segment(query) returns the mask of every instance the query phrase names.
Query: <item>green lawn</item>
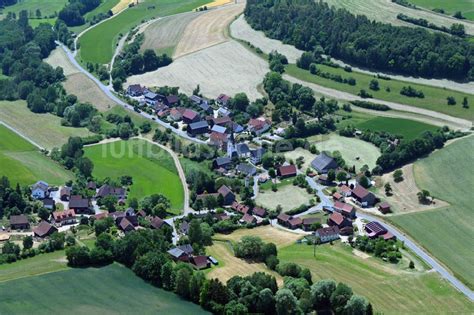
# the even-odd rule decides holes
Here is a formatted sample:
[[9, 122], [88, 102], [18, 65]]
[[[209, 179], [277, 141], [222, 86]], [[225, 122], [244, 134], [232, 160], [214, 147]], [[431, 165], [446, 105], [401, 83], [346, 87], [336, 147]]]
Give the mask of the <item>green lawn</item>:
[[457, 11], [461, 11], [463, 15], [466, 19], [474, 20], [474, 2], [471, 0], [449, 0], [451, 1], [443, 0], [409, 0], [409, 2], [417, 6], [425, 8], [432, 10], [433, 9], [443, 9], [445, 12], [445, 14], [452, 15]]
[[4, 8], [1, 14], [5, 14], [9, 12], [13, 12], [18, 15], [20, 11], [24, 10], [28, 11], [30, 17], [36, 17], [36, 10], [39, 9], [42, 17], [48, 17], [54, 13], [58, 13], [64, 7], [68, 0], [19, 0], [17, 4]]
[[316, 248], [316, 257], [313, 257], [313, 246], [305, 245], [291, 245], [278, 250], [279, 261], [288, 262], [294, 262], [310, 269], [313, 276], [313, 281], [324, 279], [332, 279], [343, 282], [351, 286], [355, 293], [367, 297], [374, 307], [374, 311], [386, 314], [429, 314], [452, 313], [470, 313], [474, 310], [473, 305], [467, 298], [442, 279], [435, 273], [428, 273], [424, 271], [409, 271], [406, 262], [399, 266], [395, 266], [372, 257], [364, 259], [353, 254], [350, 246], [341, 245], [337, 242], [333, 245], [326, 244]]
[[417, 186], [421, 189], [427, 189], [437, 198], [449, 202], [451, 206], [437, 210], [394, 216], [390, 219], [406, 231], [437, 258], [446, 265], [462, 280], [470, 287], [474, 288], [474, 233], [472, 215], [472, 206], [474, 202], [474, 196], [472, 192], [474, 185], [474, 175], [473, 171], [474, 161], [474, 136], [459, 140], [448, 146], [415, 163], [414, 168], [414, 173]]
[[[345, 78], [353, 77], [356, 81], [356, 85], [352, 86], [344, 83], [340, 83], [311, 74], [309, 71], [298, 68], [295, 64], [291, 64], [286, 67], [286, 73], [296, 78], [312, 83], [357, 95], [361, 89], [365, 89], [377, 99], [399, 103], [427, 109], [462, 118], [474, 121], [474, 106], [467, 109], [463, 108], [461, 104], [464, 97], [467, 97], [469, 104], [474, 105], [474, 96], [460, 92], [434, 87], [412, 83], [404, 82], [397, 80], [388, 80], [378, 79], [380, 88], [377, 92], [369, 89], [370, 81], [375, 78], [373, 76], [357, 72], [347, 72], [342, 68], [335, 68], [324, 65], [316, 65], [320, 70], [341, 76]], [[424, 92], [425, 97], [421, 99], [412, 97], [407, 97], [400, 94], [402, 87], [409, 85]], [[454, 96], [458, 104], [452, 106], [447, 105], [447, 96]], [[388, 86], [390, 88], [390, 92], [385, 91]]]
[[94, 167], [93, 176], [100, 178], [104, 178], [108, 177], [114, 179], [124, 175], [132, 176], [133, 182], [129, 193], [129, 197], [135, 197], [139, 199], [155, 193], [161, 193], [171, 200], [172, 210], [182, 210], [184, 194], [182, 185], [172, 158], [167, 152], [154, 145], [142, 140], [133, 139], [128, 141], [118, 141], [106, 144], [92, 146], [85, 148], [85, 155], [90, 158], [94, 163]]
[[361, 130], [381, 131], [385, 131], [393, 134], [401, 136], [407, 140], [411, 140], [419, 136], [425, 131], [435, 131], [440, 128], [435, 126], [428, 124], [412, 120], [397, 118], [380, 117], [376, 117], [355, 125], [355, 127]]
[[29, 185], [39, 180], [43, 180], [51, 184], [59, 185], [73, 178], [73, 174], [64, 169], [58, 164], [41, 153], [31, 144], [13, 132], [0, 124], [0, 176], [7, 176], [12, 184], [19, 183], [23, 185]]
[[2, 314], [133, 314], [137, 313], [144, 314], [203, 314], [207, 313], [197, 305], [181, 299], [173, 293], [155, 287], [143, 281], [127, 268], [117, 264], [101, 268], [71, 269], [28, 278], [15, 280], [0, 284], [0, 308]]
[[114, 50], [120, 34], [125, 34], [132, 28], [147, 19], [175, 14], [193, 10], [195, 8], [207, 3], [209, 0], [184, 0], [180, 1], [172, 0], [146, 0], [132, 8], [128, 9], [116, 17], [92, 29], [83, 35], [80, 39], [81, 48], [80, 53], [81, 62], [89, 62], [103, 64], [109, 63], [113, 55]]
[[74, 27], [70, 27], [70, 30], [76, 33], [77, 34], [90, 26], [89, 22], [91, 18], [101, 13], [106, 13], [110, 10], [121, 1], [119, 0], [103, 0], [101, 4], [98, 7], [84, 15], [86, 22], [84, 25]]

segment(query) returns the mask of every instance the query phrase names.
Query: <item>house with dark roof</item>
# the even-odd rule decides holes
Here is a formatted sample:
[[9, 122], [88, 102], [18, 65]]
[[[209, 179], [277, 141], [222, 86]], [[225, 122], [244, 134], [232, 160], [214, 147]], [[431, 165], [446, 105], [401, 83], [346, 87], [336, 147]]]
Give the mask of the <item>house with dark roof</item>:
[[37, 181], [31, 188], [31, 196], [35, 199], [43, 199], [49, 196], [49, 186], [46, 182], [42, 181]]
[[90, 207], [90, 200], [79, 195], [73, 195], [70, 197], [69, 206], [68, 204], [69, 209], [73, 209], [74, 210], [76, 214], [88, 214], [93, 212], [93, 211]]
[[344, 216], [348, 218], [353, 219], [355, 218], [356, 212], [355, 208], [351, 205], [343, 202], [337, 201], [334, 204], [333, 208]]
[[256, 218], [252, 215], [248, 213], [246, 213], [240, 220], [241, 223], [248, 224], [256, 224], [257, 222]]
[[158, 217], [153, 217], [150, 221], [150, 227], [153, 229], [160, 229], [164, 227], [165, 226], [169, 226], [169, 224], [165, 221], [162, 219]]
[[216, 102], [220, 105], [224, 106], [228, 106], [229, 103], [231, 99], [231, 97], [224, 94], [220, 94], [216, 99]]
[[96, 182], [92, 181], [89, 181], [87, 184], [87, 189], [92, 190], [96, 190], [97, 186]]
[[305, 231], [309, 231], [313, 230], [312, 228], [313, 224], [318, 223], [320, 223], [320, 219], [318, 218], [304, 218], [302, 224], [302, 229]]
[[76, 223], [76, 214], [74, 210], [72, 209], [68, 209], [70, 210], [58, 211], [53, 212], [51, 216], [52, 218], [51, 222], [59, 226], [67, 225]]
[[169, 95], [163, 100], [164, 104], [165, 104], [170, 107], [178, 106], [180, 102], [180, 100], [178, 96], [176, 95]]
[[72, 188], [67, 186], [62, 186], [59, 193], [60, 200], [65, 201], [69, 201], [71, 194], [71, 192]]
[[103, 184], [99, 189], [96, 195], [96, 198], [102, 198], [108, 196], [114, 196], [119, 200], [123, 199], [122, 200], [126, 198], [126, 190], [122, 187], [114, 187], [110, 185], [106, 184]]
[[205, 121], [197, 121], [199, 122], [194, 122], [189, 124], [187, 127], [187, 132], [190, 136], [195, 137], [195, 136], [203, 134], [208, 133], [209, 129], [208, 128], [208, 123]]
[[226, 115], [227, 116], [223, 116], [215, 118], [216, 117], [210, 116], [205, 119], [208, 120], [210, 125], [213, 127], [217, 125], [217, 126], [226, 127], [226, 128], [230, 127], [233, 122], [231, 118], [230, 117]]
[[231, 219], [230, 218], [230, 217], [227, 213], [223, 212], [221, 213], [216, 213], [214, 214], [214, 218], [215, 218], [219, 221], [223, 221]]
[[149, 91], [147, 91], [144, 95], [145, 102], [149, 105], [153, 106], [157, 104], [156, 103], [163, 101], [165, 97], [163, 95], [157, 94], [153, 92]]
[[352, 191], [352, 197], [363, 207], [371, 207], [375, 204], [376, 200], [376, 199], [375, 195], [360, 185], [357, 185]]
[[9, 221], [11, 230], [25, 230], [30, 228], [30, 224], [27, 216], [25, 215], [11, 215]]
[[316, 231], [314, 235], [319, 238], [320, 242], [323, 243], [330, 242], [339, 239], [339, 228], [336, 226], [331, 226], [329, 227], [321, 228]]
[[284, 213], [280, 213], [277, 217], [277, 220], [278, 224], [283, 226], [287, 227], [291, 218], [290, 216]]
[[182, 119], [184, 123], [189, 124], [200, 121], [200, 117], [198, 113], [191, 109], [185, 109], [182, 116]]
[[316, 157], [311, 163], [312, 168], [316, 170], [319, 174], [324, 174], [328, 173], [329, 170], [333, 170], [337, 168], [338, 167], [337, 163], [334, 158], [330, 157], [325, 153], [323, 152], [317, 156]]
[[295, 229], [300, 228], [303, 222], [303, 220], [299, 217], [292, 217], [288, 222], [288, 228], [293, 229]]
[[227, 132], [227, 127], [215, 124], [215, 125], [212, 126], [211, 131], [212, 132], [214, 132], [224, 134]]
[[188, 255], [192, 255], [194, 251], [192, 246], [189, 244], [184, 244], [176, 247], [178, 248]]
[[213, 162], [213, 168], [215, 169], [222, 168], [228, 170], [232, 168], [232, 160], [231, 158], [226, 156], [227, 157], [217, 157]]
[[225, 185], [223, 185], [217, 190], [218, 194], [222, 195], [222, 196], [224, 200], [224, 205], [231, 205], [235, 200], [235, 195], [230, 188]]
[[179, 228], [179, 232], [185, 235], [187, 235], [189, 230], [189, 223], [188, 221], [184, 221], [180, 224]]
[[192, 256], [189, 260], [190, 263], [195, 269], [200, 270], [208, 268], [210, 268], [211, 263], [209, 261], [207, 256]]
[[45, 208], [50, 210], [54, 210], [55, 208], [55, 201], [51, 198], [46, 198], [42, 200], [43, 206]]
[[381, 237], [385, 239], [383, 240], [388, 240], [393, 239], [396, 237], [391, 233], [382, 225], [378, 222], [376, 221], [372, 221], [368, 223], [367, 223], [364, 228], [370, 238], [376, 238]]
[[128, 96], [135, 97], [142, 96], [143, 94], [144, 88], [139, 84], [132, 84], [127, 87], [126, 93]]
[[58, 229], [46, 221], [41, 221], [39, 224], [39, 225], [34, 228], [33, 229], [34, 236], [40, 238], [44, 238], [49, 236], [54, 233], [58, 231]]
[[253, 165], [245, 163], [241, 163], [237, 165], [236, 170], [237, 173], [247, 176], [253, 176], [255, 175], [257, 171], [255, 167]]
[[214, 146], [222, 150], [226, 150], [226, 149], [228, 145], [228, 135], [224, 133], [220, 133], [216, 132], [212, 131], [209, 138], [209, 145]]
[[118, 228], [121, 230], [125, 233], [132, 232], [130, 231], [135, 231], [136, 229], [132, 222], [126, 217], [122, 217], [124, 218], [121, 218], [118, 224]]
[[390, 204], [386, 202], [383, 202], [378, 205], [378, 207], [379, 211], [384, 214], [391, 212], [391, 208]]
[[248, 145], [245, 143], [239, 143], [235, 145], [235, 151], [238, 157], [241, 158], [249, 158], [251, 154]]
[[340, 213], [338, 212], [333, 212], [329, 217], [327, 221], [328, 225], [331, 226], [336, 226], [340, 229], [347, 226], [352, 226], [352, 223]]
[[297, 175], [297, 169], [295, 165], [284, 165], [286, 166], [281, 166], [277, 169], [277, 173], [279, 177], [284, 178], [292, 177]]
[[265, 152], [265, 149], [261, 147], [259, 147], [259, 148], [251, 150], [251, 153], [250, 160], [253, 164], [257, 164], [261, 163], [261, 160]]
[[236, 201], [234, 201], [231, 206], [231, 209], [238, 212], [243, 214], [247, 214], [249, 212], [250, 208], [247, 206]]
[[258, 136], [269, 130], [271, 126], [271, 122], [268, 120], [262, 117], [255, 119], [250, 119], [247, 126], [247, 130], [250, 132], [254, 133]]
[[167, 251], [167, 252], [171, 257], [174, 261], [182, 261], [187, 262], [189, 259], [189, 255], [187, 254], [181, 249], [177, 247], [176, 247]]
[[263, 218], [267, 215], [267, 211], [263, 208], [259, 207], [255, 207], [252, 209], [252, 213], [257, 216]]

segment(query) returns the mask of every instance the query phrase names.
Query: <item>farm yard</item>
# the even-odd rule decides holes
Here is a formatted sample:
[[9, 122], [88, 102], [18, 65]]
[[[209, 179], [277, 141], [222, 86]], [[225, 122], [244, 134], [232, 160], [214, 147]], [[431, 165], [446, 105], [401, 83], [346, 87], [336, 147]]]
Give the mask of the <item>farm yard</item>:
[[244, 6], [243, 2], [238, 4], [226, 6], [212, 10], [200, 15], [195, 19], [194, 19], [187, 25], [174, 53], [174, 58], [178, 58], [185, 55], [222, 43], [228, 40], [228, 25], [233, 21], [235, 17], [244, 11]]
[[309, 141], [314, 143], [319, 151], [326, 151], [330, 152], [339, 151], [348, 166], [356, 165], [355, 166], [358, 171], [365, 163], [371, 170], [375, 165], [376, 161], [380, 153], [379, 149], [370, 143], [354, 138], [343, 137], [336, 134], [332, 134], [328, 137], [313, 137], [308, 139]]
[[93, 134], [85, 128], [77, 128], [62, 126], [61, 123], [61, 118], [49, 113], [41, 114], [33, 113], [28, 109], [25, 101], [20, 100], [11, 102], [7, 101], [0, 101], [0, 120], [15, 129], [22, 134], [30, 138], [40, 146], [50, 150], [55, 147], [59, 147], [63, 144], [66, 143], [68, 138], [72, 136], [78, 136], [83, 137], [91, 135]]
[[[81, 48], [79, 54], [79, 59], [82, 63], [89, 62], [93, 63], [106, 64], [110, 62], [114, 52], [115, 46], [118, 41], [121, 34], [125, 34], [132, 28], [138, 25], [148, 19], [166, 16], [190, 11], [206, 3], [208, 0], [185, 0], [178, 2], [171, 0], [146, 0], [114, 17], [84, 33], [79, 40]], [[97, 45], [98, 41], [102, 44]]]
[[189, 23], [198, 17], [203, 12], [189, 12], [178, 15], [162, 18], [146, 26], [144, 30], [145, 38], [140, 50], [153, 49], [159, 54], [165, 53], [172, 57], [176, 47], [182, 37], [185, 30]]
[[472, 243], [474, 236], [472, 225], [472, 213], [473, 195], [471, 191], [474, 184], [474, 176], [472, 172], [472, 167], [474, 163], [473, 151], [474, 145], [474, 136], [469, 137], [455, 141], [441, 150], [435, 152], [428, 157], [414, 163], [414, 175], [418, 189], [427, 189], [436, 199], [448, 202], [450, 206], [435, 210], [394, 216], [389, 219], [399, 226], [414, 238], [432, 254], [451, 269], [453, 273], [471, 288], [474, 288], [474, 272], [472, 268], [474, 264], [474, 253]]
[[454, 1], [436, 0], [409, 0], [409, 2], [419, 7], [425, 8], [430, 10], [437, 9], [443, 9], [447, 15], [452, 15], [459, 10], [465, 18], [474, 21], [474, 2], [471, 0], [458, 0]]
[[104, 314], [132, 313], [139, 309], [141, 314], [154, 314], [163, 312], [169, 314], [207, 314], [199, 306], [181, 299], [174, 294], [152, 286], [136, 276], [132, 271], [118, 264], [114, 264], [101, 268], [71, 269], [0, 283], [0, 293], [2, 297], [0, 304], [3, 313], [26, 314], [30, 313], [41, 314], [50, 314], [58, 311], [58, 299], [67, 307], [67, 314], [73, 314], [99, 313]]
[[245, 92], [250, 99], [254, 100], [263, 96], [258, 90], [258, 87], [261, 83], [265, 75], [269, 70], [267, 62], [261, 59], [238, 43], [234, 41], [230, 41], [210, 47], [182, 57], [176, 60], [168, 66], [159, 69], [155, 71], [129, 77], [125, 85], [136, 84], [143, 84], [147, 86], [179, 86], [182, 92], [190, 95], [199, 83], [201, 89], [201, 93], [207, 97], [215, 98], [222, 93], [233, 95], [240, 92]]
[[290, 63], [296, 63], [296, 60], [301, 56], [304, 51], [298, 49], [291, 45], [284, 44], [280, 41], [268, 38], [263, 32], [254, 30], [246, 21], [243, 14], [233, 22], [230, 26], [230, 32], [232, 37], [248, 42], [254, 46], [260, 48], [264, 53], [268, 54], [275, 50], [285, 55]]
[[171, 209], [177, 213], [183, 208], [183, 202], [184, 196], [183, 187], [179, 177], [172, 157], [166, 152], [157, 146], [143, 140], [132, 139], [127, 141], [118, 141], [105, 144], [91, 146], [84, 148], [85, 156], [89, 157], [94, 163], [94, 168], [93, 175], [98, 178], [104, 178], [108, 177], [114, 179], [127, 175], [131, 176], [133, 180], [133, 184], [129, 190], [128, 198], [135, 198], [139, 199], [152, 194], [160, 193], [167, 197], [171, 203]]
[[[472, 311], [472, 305], [467, 298], [457, 291], [449, 284], [443, 280], [435, 273], [424, 271], [408, 271], [408, 262], [400, 263], [404, 265], [390, 265], [374, 257], [364, 258], [360, 257], [353, 253], [351, 247], [337, 243], [333, 245], [328, 244], [316, 247], [316, 253], [313, 257], [313, 246], [296, 244], [279, 249], [278, 256], [281, 262], [293, 262], [310, 269], [314, 281], [322, 279], [332, 279], [346, 283], [353, 288], [355, 294], [365, 295], [371, 302], [375, 312], [380, 312], [385, 314], [414, 313], [468, 313]], [[429, 303], [421, 303], [429, 300]]]
[[286, 185], [280, 186], [276, 192], [269, 190], [260, 191], [256, 199], [255, 200], [257, 204], [269, 209], [275, 210], [279, 204], [282, 208], [282, 211], [285, 212], [293, 209], [303, 204], [309, 204], [310, 199], [315, 197], [311, 194], [307, 193], [306, 190], [292, 185], [291, 183]]
[[64, 182], [73, 178], [73, 174], [67, 171], [50, 159], [38, 151], [38, 149], [24, 139], [2, 125], [0, 125], [0, 175], [8, 177], [13, 186], [17, 183], [24, 185], [31, 185], [40, 179], [54, 185], [64, 184]]
[[[321, 71], [326, 72], [346, 78], [353, 77], [356, 81], [356, 85], [352, 86], [348, 84], [341, 83], [312, 74], [308, 71], [297, 67], [293, 64], [289, 64], [286, 68], [287, 75], [307, 82], [316, 84], [325, 87], [357, 95], [361, 89], [364, 89], [373, 95], [374, 99], [378, 99], [386, 101], [409, 105], [442, 113], [449, 115], [474, 121], [474, 110], [472, 107], [467, 109], [462, 107], [461, 103], [464, 97], [467, 97], [469, 103], [474, 103], [474, 95], [451, 90], [442, 89], [437, 87], [405, 82], [393, 79], [389, 80], [377, 79], [379, 83], [379, 90], [376, 91], [369, 89], [370, 81], [374, 79], [374, 76], [354, 71], [350, 72], [346, 72], [343, 68], [335, 68], [319, 64], [317, 66]], [[424, 98], [416, 98], [403, 96], [399, 93], [403, 87], [409, 85], [418, 90], [424, 91]], [[457, 104], [453, 106], [448, 106], [446, 100], [448, 96], [453, 96], [456, 100]]]
[[323, 0], [328, 3], [328, 4], [337, 8], [345, 8], [354, 14], [360, 14], [365, 15], [370, 19], [385, 23], [390, 23], [394, 25], [412, 26], [411, 24], [405, 23], [397, 19], [396, 16], [400, 13], [410, 16], [415, 16], [418, 18], [423, 18], [437, 25], [449, 27], [454, 23], [462, 23], [465, 27], [466, 33], [474, 35], [474, 24], [467, 22], [440, 15], [433, 12], [418, 10], [414, 10], [394, 3], [389, 0]]

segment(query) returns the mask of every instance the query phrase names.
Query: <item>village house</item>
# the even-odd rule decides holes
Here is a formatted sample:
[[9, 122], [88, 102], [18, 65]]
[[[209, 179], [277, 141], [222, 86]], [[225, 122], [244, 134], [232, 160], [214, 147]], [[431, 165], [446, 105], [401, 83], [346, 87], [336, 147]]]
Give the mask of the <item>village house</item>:
[[163, 101], [165, 105], [166, 105], [170, 107], [178, 106], [180, 104], [180, 100], [178, 96], [176, 95], [169, 95], [165, 97]]
[[189, 260], [190, 264], [197, 270], [201, 270], [203, 269], [210, 268], [211, 263], [209, 261], [207, 256], [192, 256]]
[[237, 164], [236, 171], [239, 175], [240, 174], [247, 176], [253, 176], [255, 175], [257, 171], [255, 167], [253, 165], [245, 163], [240, 163], [238, 166]]
[[90, 200], [79, 195], [72, 195], [69, 202], [69, 209], [70, 209], [74, 210], [76, 214], [88, 214], [92, 212], [90, 208]]
[[60, 199], [60, 200], [64, 201], [68, 201], [70, 200], [71, 192], [72, 188], [67, 186], [62, 186], [64, 187], [61, 187], [59, 195]]
[[330, 181], [328, 175], [326, 174], [322, 174], [318, 176], [318, 182], [323, 185], [328, 186], [332, 184], [332, 181]]
[[375, 195], [360, 185], [357, 185], [352, 191], [352, 197], [363, 207], [372, 207], [375, 203], [376, 199]]
[[167, 251], [167, 252], [171, 257], [174, 261], [178, 262], [179, 261], [184, 262], [188, 262], [189, 260], [189, 255], [187, 254], [181, 249], [177, 247], [176, 247]]
[[250, 159], [251, 163], [256, 164], [254, 165], [261, 163], [261, 160], [265, 152], [265, 149], [261, 147], [251, 150], [250, 155], [251, 153]]
[[137, 230], [136, 229], [136, 228], [133, 224], [127, 217], [122, 217], [124, 218], [121, 218], [118, 224], [118, 228], [124, 232], [125, 233], [126, 233]]
[[145, 101], [148, 105], [152, 106], [157, 105], [155, 104], [164, 100], [164, 96], [162, 95], [160, 95], [150, 91], [149, 91], [144, 94], [144, 97]]
[[376, 238], [381, 237], [385, 240], [395, 239], [395, 236], [391, 233], [383, 226], [378, 222], [377, 221], [373, 221], [368, 223], [367, 223], [364, 228], [370, 238]]
[[218, 221], [222, 221], [229, 220], [230, 218], [230, 217], [227, 213], [223, 212], [221, 213], [216, 213], [214, 214], [214, 218], [218, 220]]
[[[182, 119], [184, 123], [189, 124], [194, 123], [200, 121], [200, 117], [198, 113], [191, 109], [185, 109], [182, 115]], [[207, 123], [206, 124], [207, 126]]]
[[43, 199], [49, 196], [49, 186], [46, 182], [42, 181], [37, 181], [31, 188], [31, 196], [35, 199]]
[[171, 120], [176, 122], [181, 120], [182, 118], [182, 111], [176, 108], [171, 108], [169, 112], [169, 117]]
[[282, 178], [286, 178], [296, 176], [297, 174], [297, 169], [295, 165], [287, 165], [283, 166], [280, 166], [277, 171], [278, 176]]
[[164, 227], [165, 226], [169, 226], [169, 224], [165, 221], [159, 217], [153, 217], [150, 221], [150, 227], [153, 229], [160, 229]]
[[342, 202], [344, 201], [344, 197], [341, 193], [337, 192], [334, 192], [332, 196], [334, 201], [338, 201]]
[[288, 215], [284, 213], [280, 213], [277, 217], [277, 221], [279, 225], [281, 225], [285, 227], [288, 227], [289, 221], [291, 217]]
[[247, 214], [249, 212], [250, 208], [248, 206], [241, 204], [236, 201], [234, 201], [231, 206], [231, 209], [242, 214]]
[[94, 215], [94, 218], [97, 220], [101, 220], [107, 218], [109, 215], [108, 211], [105, 211], [101, 212], [97, 214]]
[[176, 247], [178, 248], [184, 252], [186, 254], [190, 256], [193, 255], [194, 251], [193, 247], [189, 244], [184, 244]]
[[179, 228], [179, 232], [182, 234], [187, 235], [189, 230], [189, 226], [190, 226], [188, 221], [184, 221], [180, 224]]
[[232, 168], [232, 160], [231, 158], [226, 156], [227, 157], [217, 157], [213, 162], [213, 168], [216, 169], [222, 168], [226, 170], [228, 170]]
[[303, 223], [303, 220], [299, 217], [292, 217], [288, 222], [288, 228], [292, 229], [296, 229], [300, 227]]
[[304, 218], [302, 223], [302, 227], [304, 231], [309, 231], [313, 230], [312, 228], [313, 224], [318, 223], [320, 223], [320, 219], [318, 218]]
[[51, 216], [52, 218], [51, 222], [56, 225], [59, 226], [67, 225], [76, 223], [76, 215], [74, 210], [70, 209], [69, 210], [59, 211], [57, 211], [53, 212]]
[[350, 187], [344, 184], [340, 186], [338, 190], [340, 194], [344, 197], [350, 197], [352, 193], [352, 191]]
[[211, 133], [209, 139], [209, 145], [214, 146], [222, 150], [226, 150], [226, 149], [228, 145], [228, 135], [224, 133], [212, 132]]
[[107, 196], [115, 196], [118, 200], [122, 200], [126, 199], [126, 190], [122, 187], [112, 187], [111, 185], [105, 184], [98, 189], [96, 196], [96, 198], [103, 198]]
[[323, 243], [334, 241], [338, 239], [339, 239], [339, 228], [336, 226], [329, 226], [331, 227], [326, 227], [318, 229], [314, 234], [315, 236], [319, 238], [320, 242]]
[[337, 168], [338, 167], [337, 163], [334, 158], [333, 158], [329, 156], [324, 152], [323, 152], [317, 156], [316, 157], [311, 163], [312, 168], [316, 170], [319, 174], [325, 174], [329, 172], [329, 170], [333, 170]]
[[145, 89], [145, 88], [138, 84], [132, 84], [127, 87], [126, 93], [128, 96], [135, 97], [142, 96]]
[[352, 226], [352, 223], [340, 213], [338, 212], [333, 212], [329, 217], [327, 221], [328, 225], [331, 226], [336, 226], [340, 229], [347, 226]]
[[227, 127], [215, 124], [215, 125], [212, 126], [211, 131], [212, 132], [220, 133], [221, 134], [225, 134], [227, 131]]
[[253, 214], [261, 218], [263, 218], [267, 215], [267, 211], [263, 208], [259, 207], [254, 207], [252, 211]]
[[236, 200], [235, 195], [231, 190], [230, 188], [225, 185], [222, 185], [218, 190], [217, 192], [223, 197], [224, 201], [224, 205], [230, 205]]
[[227, 107], [229, 104], [229, 102], [231, 99], [232, 98], [224, 94], [220, 94], [216, 99], [216, 103], [225, 107]]
[[257, 222], [256, 218], [252, 215], [248, 213], [246, 213], [240, 220], [241, 223], [250, 224], [256, 224]]
[[271, 122], [263, 117], [260, 117], [256, 119], [250, 119], [248, 123], [247, 130], [250, 132], [254, 133], [258, 136], [269, 130], [271, 126]]
[[378, 205], [378, 207], [379, 211], [384, 214], [390, 213], [391, 212], [391, 208], [390, 204], [386, 202], [383, 202]]
[[336, 201], [333, 208], [347, 218], [354, 219], [355, 217], [356, 211], [354, 207], [352, 205], [338, 201]]
[[30, 228], [30, 224], [27, 216], [25, 215], [11, 215], [9, 221], [11, 230], [25, 230]]
[[232, 119], [228, 116], [226, 115], [227, 116], [223, 116], [215, 118], [216, 117], [210, 116], [206, 117], [206, 119], [209, 123], [211, 127], [218, 126], [229, 128], [232, 124], [233, 123]]
[[34, 236], [40, 238], [44, 238], [49, 236], [54, 233], [58, 231], [58, 229], [46, 221], [41, 221], [39, 224], [39, 225], [34, 228], [33, 229]]
[[245, 143], [239, 143], [235, 145], [235, 151], [238, 157], [241, 158], [249, 158], [251, 154], [248, 145]]
[[206, 121], [199, 121], [189, 124], [187, 127], [187, 132], [190, 136], [195, 137], [195, 136], [208, 133], [208, 125]]
[[55, 201], [51, 198], [46, 198], [42, 200], [43, 206], [45, 208], [49, 210], [54, 210], [55, 208]]
[[97, 185], [95, 181], [89, 181], [87, 184], [87, 189], [95, 191], [97, 189]]

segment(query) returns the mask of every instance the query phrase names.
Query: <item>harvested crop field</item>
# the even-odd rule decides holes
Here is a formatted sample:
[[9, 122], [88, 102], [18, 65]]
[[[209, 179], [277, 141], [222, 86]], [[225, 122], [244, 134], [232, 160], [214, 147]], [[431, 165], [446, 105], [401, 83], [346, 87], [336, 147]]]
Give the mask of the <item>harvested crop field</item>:
[[234, 1], [235, 0], [215, 0], [211, 2], [206, 4], [205, 6], [208, 8], [211, 8], [228, 4]]
[[63, 72], [66, 77], [72, 74], [79, 73], [79, 70], [70, 62], [63, 49], [59, 48], [54, 49], [50, 54], [44, 61], [53, 67], [61, 67], [63, 68]]
[[204, 14], [200, 15], [189, 23], [185, 29], [181, 39], [178, 44], [175, 51], [174, 56], [176, 58], [222, 43], [228, 40], [227, 27], [234, 19], [238, 15], [243, 12], [244, 4], [240, 3], [239, 4], [231, 5], [209, 11]]
[[148, 49], [152, 49], [160, 53], [168, 53], [172, 56], [176, 47], [180, 40], [188, 24], [202, 14], [202, 12], [190, 12], [179, 15], [167, 17], [158, 20], [146, 26], [144, 31], [145, 39], [141, 47], [142, 50]]
[[467, 34], [474, 34], [474, 24], [460, 20], [440, 15], [432, 12], [421, 10], [414, 10], [394, 3], [390, 0], [325, 0], [323, 1], [338, 8], [345, 8], [354, 14], [361, 14], [365, 15], [369, 18], [377, 21], [399, 25], [412, 26], [411, 24], [405, 23], [397, 19], [396, 16], [400, 13], [413, 17], [419, 18], [423, 18], [437, 25], [449, 27], [455, 23], [460, 23], [464, 25]]
[[290, 63], [296, 63], [296, 60], [301, 56], [304, 51], [298, 49], [291, 45], [284, 44], [280, 41], [273, 39], [268, 38], [263, 32], [254, 30], [246, 21], [243, 14], [232, 23], [230, 27], [231, 36], [238, 39], [250, 42], [254, 46], [261, 49], [265, 53], [267, 54], [274, 50], [276, 50], [286, 56]]
[[114, 13], [112, 14], [115, 14], [121, 11], [126, 8], [131, 3], [135, 1], [133, 0], [121, 0], [110, 10]]
[[262, 81], [265, 75], [269, 70], [267, 62], [266, 62], [252, 53], [235, 41], [229, 41], [183, 57], [176, 60], [168, 66], [157, 70], [140, 75], [129, 77], [125, 85], [136, 84], [143, 84], [150, 87], [155, 86], [179, 86], [182, 92], [190, 95], [199, 83], [201, 91], [206, 97], [214, 98], [223, 93], [227, 94], [232, 96], [240, 92], [245, 92], [252, 101], [263, 96], [257, 88]]
[[69, 75], [63, 85], [66, 90], [69, 94], [73, 94], [77, 96], [80, 102], [87, 102], [92, 104], [96, 108], [100, 111], [106, 111], [113, 107], [115, 103], [109, 99], [95, 83], [83, 73], [74, 73], [76, 74]]

